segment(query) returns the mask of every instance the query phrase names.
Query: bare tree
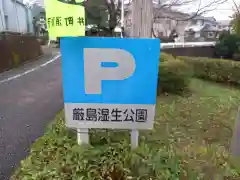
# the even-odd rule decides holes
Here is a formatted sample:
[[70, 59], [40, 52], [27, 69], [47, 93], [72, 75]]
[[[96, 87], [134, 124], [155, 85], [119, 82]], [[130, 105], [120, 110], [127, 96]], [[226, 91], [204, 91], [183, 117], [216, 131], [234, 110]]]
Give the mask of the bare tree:
[[[153, 16], [153, 24], [157, 21], [161, 19], [166, 19], [173, 20], [176, 22], [175, 26], [172, 27], [172, 29], [175, 29], [179, 22], [188, 21], [195, 18], [196, 17], [204, 14], [211, 11], [216, 10], [217, 6], [227, 1], [228, 0], [212, 0], [205, 4], [203, 4], [202, 0], [153, 0], [154, 5], [155, 3], [155, 8]], [[164, 11], [165, 9], [170, 10], [177, 11], [182, 8], [185, 7], [185, 8], [195, 5], [196, 9], [191, 13], [180, 13], [180, 10], [177, 17], [176, 15], [165, 14]], [[152, 31], [154, 36], [156, 37], [156, 36], [153, 29], [153, 25], [152, 26]]]
[[[190, 20], [198, 16], [214, 10], [215, 10], [218, 5], [223, 3], [228, 0], [212, 0], [204, 4], [202, 1], [204, 0], [151, 0], [154, 4], [153, 18], [152, 23], [152, 27], [149, 27], [152, 29], [153, 35], [155, 35], [153, 29], [153, 24], [160, 19], [166, 19], [173, 20], [177, 23], [170, 28], [175, 30], [177, 25], [181, 22]], [[85, 0], [84, 5], [86, 9], [87, 20], [92, 21], [86, 24], [96, 24], [99, 29], [107, 33], [107, 35], [112, 36], [116, 27], [120, 23], [121, 8], [121, 4], [122, 0]], [[181, 8], [190, 6], [195, 4], [196, 9], [191, 14], [183, 13], [178, 13], [179, 16], [167, 14], [167, 16], [164, 12], [166, 9], [174, 11], [179, 11]], [[128, 3], [131, 3], [132, 0], [129, 0]]]
[[113, 36], [115, 28], [119, 24], [120, 20], [121, 12], [121, 0], [97, 0], [99, 1], [93, 0], [86, 0], [84, 3], [85, 9], [86, 7], [87, 20], [89, 20], [89, 23], [86, 24], [96, 24], [99, 30], [103, 30], [107, 35], [108, 36]]
[[[217, 6], [227, 1], [228, 0], [213, 0], [204, 5], [202, 2], [202, 0], [157, 0], [158, 10], [159, 11], [163, 10], [164, 8], [167, 9], [172, 9], [176, 10], [182, 7], [196, 4], [196, 8], [197, 7], [194, 12], [192, 12], [187, 18], [168, 16], [162, 16], [162, 15], [155, 12], [154, 17], [155, 19], [160, 18], [166, 18], [175, 20], [180, 21], [186, 21], [191, 19], [195, 17], [206, 13], [211, 11], [216, 10]], [[154, 0], [152, 1], [156, 2], [156, 0]]]
[[234, 32], [238, 35], [240, 35], [240, 8], [238, 4], [237, 4], [235, 0], [232, 0], [233, 4], [233, 8], [234, 12], [231, 18], [232, 18], [231, 24], [232, 24]]
[[121, 1], [119, 0], [115, 1], [117, 0], [105, 0], [105, 4], [107, 8], [107, 10], [109, 13], [109, 17], [108, 21], [109, 31], [110, 35], [113, 36], [114, 31], [116, 27], [119, 23], [120, 22], [121, 10]]

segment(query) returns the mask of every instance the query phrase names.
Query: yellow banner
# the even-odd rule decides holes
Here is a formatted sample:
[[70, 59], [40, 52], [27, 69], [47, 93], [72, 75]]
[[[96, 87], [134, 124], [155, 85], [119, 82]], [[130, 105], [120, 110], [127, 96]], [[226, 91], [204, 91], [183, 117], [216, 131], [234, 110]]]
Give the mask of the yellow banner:
[[45, 0], [46, 20], [46, 21], [48, 27], [49, 37], [53, 38], [67, 36], [85, 36], [85, 10], [81, 2], [84, 0]]

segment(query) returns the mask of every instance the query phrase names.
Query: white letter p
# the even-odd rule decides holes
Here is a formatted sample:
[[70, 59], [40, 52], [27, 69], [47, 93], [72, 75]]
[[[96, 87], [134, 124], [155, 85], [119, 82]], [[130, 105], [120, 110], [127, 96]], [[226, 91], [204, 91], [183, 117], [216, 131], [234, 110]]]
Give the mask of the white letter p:
[[[123, 80], [128, 78], [134, 73], [136, 66], [134, 58], [130, 53], [122, 49], [113, 49], [89, 48], [85, 48], [84, 51], [84, 71], [85, 89], [85, 93], [88, 94], [101, 94], [102, 88], [102, 80]], [[102, 63], [116, 63], [118, 67], [102, 67]]]

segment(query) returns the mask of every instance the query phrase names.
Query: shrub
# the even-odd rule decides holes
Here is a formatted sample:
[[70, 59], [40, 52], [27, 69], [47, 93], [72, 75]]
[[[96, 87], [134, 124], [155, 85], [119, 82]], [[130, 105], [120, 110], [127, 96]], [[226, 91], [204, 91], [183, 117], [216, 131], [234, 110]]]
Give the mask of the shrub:
[[176, 59], [173, 55], [165, 53], [166, 52], [161, 52], [160, 57], [160, 62], [162, 62], [171, 61]]
[[173, 60], [175, 61], [169, 61], [161, 62], [159, 68], [158, 90], [158, 93], [165, 92], [171, 93], [180, 94], [186, 90], [187, 89], [188, 89], [190, 77], [191, 77], [191, 71], [189, 67], [186, 63], [183, 62], [178, 60]]
[[240, 39], [238, 35], [227, 33], [225, 33], [219, 36], [219, 42], [216, 44], [215, 49], [215, 53], [217, 57], [232, 58], [234, 54], [239, 52], [238, 46], [240, 42]]
[[231, 22], [233, 31], [234, 33], [239, 35], [240, 33], [240, 16], [239, 12], [235, 12], [232, 17], [233, 18]]
[[191, 65], [193, 68], [194, 72], [194, 76], [200, 78], [217, 82], [221, 82], [222, 83], [240, 85], [240, 62], [228, 60], [215, 59], [199, 58], [182, 57], [179, 59], [183, 59], [186, 63]]
[[[106, 132], [96, 130], [92, 130], [90, 134], [90, 138], [92, 146], [80, 146], [77, 144], [76, 135], [70, 132], [65, 126], [65, 123], [62, 112], [56, 119], [57, 119], [43, 136], [36, 141], [32, 146], [30, 155], [25, 160], [21, 162], [20, 168], [15, 172], [11, 179], [12, 180], [38, 180], [42, 179], [53, 180], [105, 180], [150, 179], [177, 179], [183, 171], [181, 164], [181, 158], [171, 149], [169, 147], [157, 148], [150, 146], [145, 143], [141, 143], [137, 150], [131, 151], [128, 138], [128, 131], [122, 131], [115, 132], [110, 130]], [[103, 139], [109, 140], [104, 143]]]
[[11, 68], [15, 68], [19, 66], [21, 63], [20, 57], [19, 54], [15, 53], [17, 52], [12, 52], [12, 59], [11, 64]]

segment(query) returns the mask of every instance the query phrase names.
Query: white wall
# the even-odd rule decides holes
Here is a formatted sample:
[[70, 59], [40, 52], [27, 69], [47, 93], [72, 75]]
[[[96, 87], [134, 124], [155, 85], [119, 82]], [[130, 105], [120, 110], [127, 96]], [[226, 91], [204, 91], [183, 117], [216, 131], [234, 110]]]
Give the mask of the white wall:
[[183, 42], [184, 40], [184, 30], [188, 23], [188, 22], [183, 21], [178, 22], [178, 24], [175, 23], [177, 22], [173, 20], [169, 20], [161, 19], [162, 20], [158, 20], [158, 22], [153, 24], [153, 28], [155, 35], [159, 36], [158, 35], [158, 33], [162, 33], [163, 36], [169, 36], [172, 30], [175, 29], [176, 29], [177, 32], [179, 36], [179, 41]]
[[[27, 27], [27, 13], [26, 8], [21, 5], [17, 3], [14, 3], [15, 0], [14, 1], [10, 0], [0, 0], [1, 1], [3, 1], [0, 4], [0, 11], [2, 7], [2, 9], [4, 13], [3, 18], [0, 18], [0, 20], [3, 19], [5, 23], [5, 30], [11, 31], [24, 33], [27, 32], [28, 28]], [[0, 26], [0, 31], [1, 29], [1, 25]], [[6, 18], [4, 18], [4, 14]], [[0, 23], [1, 24], [1, 21]]]
[[28, 31], [27, 22], [27, 13], [26, 8], [25, 8], [22, 6], [17, 4], [16, 8], [17, 6], [18, 24], [19, 27], [18, 32], [26, 33]]
[[3, 9], [3, 0], [0, 0], [0, 31], [3, 31], [5, 28], [4, 14]]
[[14, 2], [13, 4], [12, 0], [3, 0], [3, 5], [4, 13], [7, 17], [7, 21], [5, 22], [6, 26], [6, 30], [13, 31], [17, 31], [17, 24], [16, 11], [14, 6]]

